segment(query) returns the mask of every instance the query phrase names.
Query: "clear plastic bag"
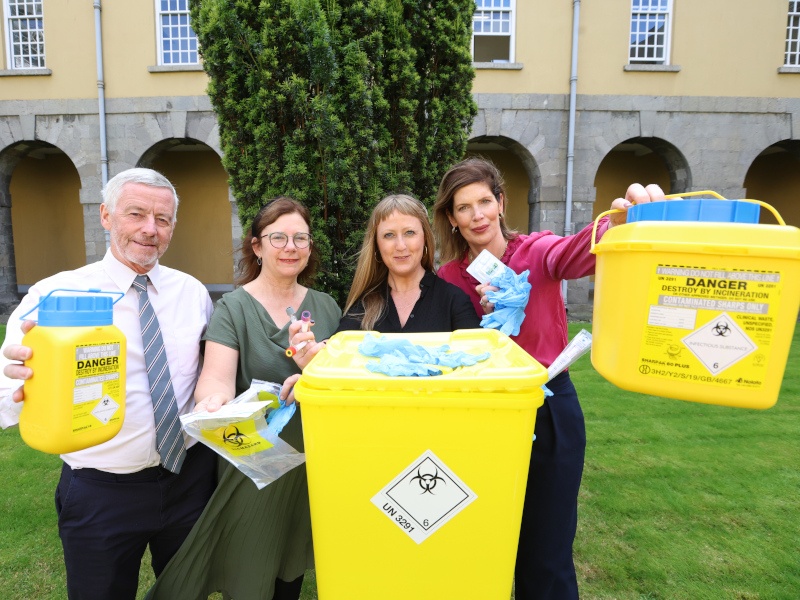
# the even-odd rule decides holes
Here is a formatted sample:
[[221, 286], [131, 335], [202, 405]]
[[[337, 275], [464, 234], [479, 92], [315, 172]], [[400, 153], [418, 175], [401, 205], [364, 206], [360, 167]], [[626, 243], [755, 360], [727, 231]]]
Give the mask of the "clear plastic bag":
[[565, 348], [548, 368], [548, 382], [567, 368], [583, 355], [590, 350], [592, 341], [592, 334], [585, 329], [581, 329], [568, 344]]
[[278, 437], [281, 430], [295, 412], [296, 405], [283, 406], [277, 397], [281, 386], [273, 383], [256, 381], [249, 389], [215, 412], [204, 411], [186, 414], [180, 417], [184, 429], [189, 435], [210, 448], [227, 460], [254, 482], [260, 490], [305, 461], [305, 454], [299, 452]]

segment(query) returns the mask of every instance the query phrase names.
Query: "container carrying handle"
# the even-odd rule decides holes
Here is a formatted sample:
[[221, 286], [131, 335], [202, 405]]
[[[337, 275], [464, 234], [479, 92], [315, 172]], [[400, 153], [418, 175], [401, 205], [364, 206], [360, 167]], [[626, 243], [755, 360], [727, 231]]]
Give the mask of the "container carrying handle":
[[[721, 200], [727, 200], [717, 192], [710, 190], [703, 190], [701, 191], [689, 192], [665, 195], [665, 200], [678, 199], [695, 196], [707, 196], [709, 195]], [[737, 201], [753, 203], [767, 209], [776, 219], [779, 225], [784, 226], [786, 225], [785, 221], [775, 208], [763, 201], [752, 199], [742, 199]], [[594, 221], [592, 231], [591, 240], [590, 253], [595, 254], [596, 238], [596, 232], [599, 220], [604, 216], [615, 213], [625, 212], [619, 209], [610, 209], [599, 214]]]
[[596, 233], [598, 225], [599, 220], [606, 215], [623, 212], [625, 212], [619, 209], [611, 209], [603, 212], [599, 214], [596, 218], [593, 223], [591, 238], [590, 253], [596, 254], [595, 245], [596, 247]]
[[20, 317], [20, 320], [24, 320], [27, 316], [38, 309], [44, 301], [57, 292], [69, 292], [91, 294], [99, 294], [118, 295], [120, 296], [113, 301], [112, 306], [122, 299], [125, 295], [125, 293], [116, 291], [106, 291], [98, 289], [79, 290], [73, 289], [63, 289], [59, 288], [50, 291], [47, 295], [43, 296], [37, 304], [31, 309]]

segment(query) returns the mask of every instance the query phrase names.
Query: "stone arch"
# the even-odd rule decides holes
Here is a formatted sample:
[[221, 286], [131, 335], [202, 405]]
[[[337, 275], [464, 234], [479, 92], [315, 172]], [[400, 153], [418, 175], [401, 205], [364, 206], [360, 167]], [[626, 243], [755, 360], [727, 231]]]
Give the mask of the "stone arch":
[[692, 190], [692, 180], [691, 171], [687, 159], [679, 149], [668, 141], [655, 137], [640, 137], [627, 141], [638, 143], [647, 148], [662, 158], [666, 165], [669, 175], [671, 193], [680, 193]]
[[790, 140], [784, 140], [777, 143], [772, 146], [776, 147], [787, 152], [799, 160], [800, 160], [800, 140], [796, 139]]
[[153, 164], [165, 153], [175, 150], [179, 151], [210, 150], [215, 152], [220, 159], [221, 157], [216, 151], [205, 143], [196, 139], [185, 137], [187, 138], [166, 138], [156, 142], [144, 151], [134, 165], [140, 167], [153, 168]]
[[169, 138], [160, 141], [147, 148], [137, 160], [136, 166], [153, 168], [163, 173], [175, 185], [180, 201], [177, 226], [169, 248], [161, 260], [167, 265], [191, 274], [205, 284], [212, 293], [222, 293], [233, 289], [234, 264], [237, 258], [236, 252], [241, 235], [237, 206], [228, 186], [228, 177], [222, 165], [219, 153], [207, 144], [199, 140], [191, 138]]
[[131, 114], [110, 114], [108, 118], [109, 147], [116, 149], [110, 153], [110, 164], [115, 165], [115, 173], [137, 165], [146, 165], [148, 153], [163, 151], [162, 143], [171, 146], [192, 143], [200, 143], [212, 150], [221, 158], [222, 154], [220, 144], [218, 126], [214, 113], [210, 111], [189, 111], [172, 109], [171, 102], [167, 102], [167, 112], [146, 112]]
[[637, 137], [627, 139], [610, 149], [599, 163], [594, 173], [593, 183], [596, 194], [596, 201], [593, 208], [594, 216], [607, 209], [613, 199], [623, 194], [630, 183], [637, 182], [644, 184], [653, 183], [659, 184], [667, 193], [685, 192], [692, 190], [691, 171], [686, 158], [674, 145], [662, 139]]
[[[19, 285], [26, 286], [57, 271], [81, 266], [86, 263], [86, 242], [84, 234], [85, 215], [81, 202], [81, 181], [76, 164], [61, 148], [47, 142], [27, 140], [14, 143], [0, 150], [0, 315], [18, 301]], [[12, 207], [12, 190], [16, 199]]]
[[[787, 223], [796, 226], [800, 226], [800, 140], [782, 140], [763, 149], [751, 162], [744, 177], [742, 185], [748, 198], [761, 200], [773, 206]], [[776, 223], [775, 217], [766, 210], [761, 210], [761, 223]]]

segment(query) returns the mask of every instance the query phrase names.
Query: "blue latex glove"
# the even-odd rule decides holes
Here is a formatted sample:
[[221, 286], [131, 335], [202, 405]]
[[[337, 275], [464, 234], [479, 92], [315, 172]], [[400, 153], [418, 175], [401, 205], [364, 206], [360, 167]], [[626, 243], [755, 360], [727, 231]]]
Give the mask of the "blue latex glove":
[[267, 416], [268, 430], [272, 432], [276, 435], [280, 434], [282, 430], [296, 412], [296, 403], [293, 403], [287, 406], [281, 402], [281, 407], [270, 412]]
[[409, 362], [403, 358], [392, 355], [384, 355], [379, 362], [371, 362], [366, 365], [368, 370], [372, 372], [382, 373], [389, 376], [422, 376], [441, 375], [442, 371], [428, 364]]
[[437, 356], [437, 360], [436, 364], [447, 366], [453, 368], [464, 366], [472, 366], [489, 358], [491, 353], [486, 352], [479, 355], [473, 355], [460, 351], [456, 352], [448, 353], [441, 353]]
[[525, 316], [524, 310], [529, 300], [531, 285], [528, 281], [529, 270], [524, 271], [518, 275], [511, 269], [503, 269], [501, 273], [495, 276], [490, 282], [492, 286], [500, 288], [496, 291], [488, 291], [485, 298], [495, 306], [493, 312], [483, 316], [480, 325], [485, 328], [493, 328], [498, 329], [506, 335], [518, 335]]
[[435, 359], [432, 353], [441, 352], [445, 352], [449, 350], [449, 346], [445, 345], [435, 349], [428, 349], [420, 345], [416, 345], [405, 339], [389, 339], [383, 336], [376, 337], [368, 333], [364, 338], [359, 346], [359, 351], [366, 356], [379, 357], [389, 354], [406, 359], [411, 362], [420, 363], [435, 363]]
[[367, 363], [367, 369], [373, 372], [378, 372], [391, 376], [422, 376], [441, 375], [443, 371], [434, 365], [441, 365], [453, 368], [464, 366], [471, 366], [490, 357], [490, 353], [486, 352], [479, 355], [473, 355], [460, 351], [449, 353], [449, 345], [443, 345], [437, 348], [428, 348], [413, 344], [409, 340], [401, 339], [389, 339], [383, 336], [377, 338], [368, 333], [364, 338], [359, 346], [359, 351], [367, 356], [380, 357], [380, 363]]

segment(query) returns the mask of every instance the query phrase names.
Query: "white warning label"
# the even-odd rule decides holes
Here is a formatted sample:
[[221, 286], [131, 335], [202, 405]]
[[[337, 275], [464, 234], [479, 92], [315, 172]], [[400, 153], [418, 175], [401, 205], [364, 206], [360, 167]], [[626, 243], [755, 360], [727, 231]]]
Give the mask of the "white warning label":
[[741, 327], [726, 313], [722, 313], [695, 331], [683, 338], [683, 342], [707, 369], [712, 375], [716, 375], [739, 361], [757, 349], [757, 345], [750, 339]]
[[372, 503], [417, 543], [421, 543], [460, 512], [478, 496], [431, 451], [429, 449], [413, 462], [371, 499]]
[[92, 415], [104, 424], [107, 424], [112, 417], [113, 417], [120, 405], [109, 395], [105, 395], [98, 403], [96, 407], [91, 412]]

